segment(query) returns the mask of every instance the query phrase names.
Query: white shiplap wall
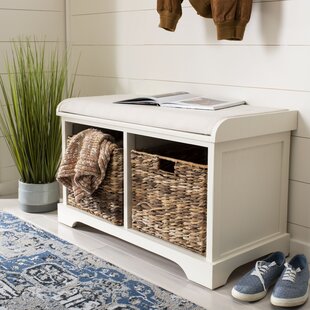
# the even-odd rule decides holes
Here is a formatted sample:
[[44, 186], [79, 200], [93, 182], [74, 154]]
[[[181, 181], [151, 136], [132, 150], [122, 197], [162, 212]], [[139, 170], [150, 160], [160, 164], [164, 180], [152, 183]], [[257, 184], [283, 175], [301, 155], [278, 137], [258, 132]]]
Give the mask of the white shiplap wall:
[[198, 16], [186, 0], [183, 4], [183, 14], [175, 33], [169, 33], [157, 27], [159, 20], [155, 7], [157, 1], [129, 0], [67, 0], [67, 32], [73, 55], [80, 58], [77, 80], [77, 87], [83, 95], [94, 95], [131, 92], [151, 94], [176, 90], [186, 90], [211, 97], [234, 98], [245, 98], [250, 104], [266, 106], [285, 107], [300, 110], [298, 130], [293, 133], [291, 162], [289, 212], [289, 228], [292, 235], [292, 252], [304, 251], [310, 256], [310, 113], [310, 21], [308, 17], [310, 10], [310, 0], [286, 0], [254, 1], [251, 19], [242, 42], [217, 41], [215, 27], [212, 21]]
[[[0, 0], [0, 72], [4, 78], [6, 73], [4, 61], [5, 53], [10, 53], [11, 41], [23, 36], [35, 37], [39, 40], [46, 40], [48, 45], [56, 46], [54, 42], [60, 42], [59, 47], [64, 49], [65, 35], [65, 0], [4, 0]], [[4, 140], [0, 132], [0, 196], [17, 192], [17, 181], [19, 177]]]

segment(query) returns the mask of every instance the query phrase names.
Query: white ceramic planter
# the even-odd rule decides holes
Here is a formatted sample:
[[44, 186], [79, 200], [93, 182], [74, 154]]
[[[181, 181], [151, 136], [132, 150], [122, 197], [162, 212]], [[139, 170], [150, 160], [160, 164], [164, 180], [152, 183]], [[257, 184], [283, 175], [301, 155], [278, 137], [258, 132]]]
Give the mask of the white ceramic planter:
[[52, 211], [57, 209], [57, 204], [59, 200], [59, 185], [57, 181], [52, 183], [42, 184], [30, 184], [19, 181], [19, 191], [18, 189], [19, 207], [24, 211], [30, 213], [36, 213], [47, 212]]

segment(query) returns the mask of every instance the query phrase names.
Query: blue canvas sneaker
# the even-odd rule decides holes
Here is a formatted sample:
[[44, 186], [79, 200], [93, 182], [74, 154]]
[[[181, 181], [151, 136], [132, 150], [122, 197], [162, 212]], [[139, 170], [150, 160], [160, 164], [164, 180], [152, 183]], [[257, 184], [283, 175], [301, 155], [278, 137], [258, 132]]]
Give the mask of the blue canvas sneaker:
[[263, 298], [267, 293], [268, 288], [277, 281], [283, 270], [284, 270], [285, 258], [284, 254], [281, 252], [275, 252], [270, 255], [262, 260], [256, 262], [255, 267], [250, 271], [243, 276], [232, 289], [232, 296], [237, 299], [243, 301], [251, 302], [256, 301]]
[[271, 298], [271, 303], [276, 306], [285, 307], [293, 307], [301, 305], [305, 303], [308, 297], [309, 291], [309, 268], [307, 260], [304, 255], [296, 255], [289, 261], [291, 262], [285, 264], [285, 269], [282, 274], [275, 286]]

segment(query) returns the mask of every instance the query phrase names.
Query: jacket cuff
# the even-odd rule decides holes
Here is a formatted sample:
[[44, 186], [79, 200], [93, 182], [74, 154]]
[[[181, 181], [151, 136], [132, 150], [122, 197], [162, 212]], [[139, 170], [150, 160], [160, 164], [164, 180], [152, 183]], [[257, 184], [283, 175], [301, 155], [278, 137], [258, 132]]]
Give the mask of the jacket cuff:
[[160, 22], [159, 27], [169, 31], [175, 31], [177, 23], [181, 16], [175, 14], [171, 14], [172, 13], [168, 14], [160, 14]]
[[234, 22], [229, 22], [221, 24], [217, 24], [217, 39], [220, 40], [242, 40], [244, 35], [246, 24], [246, 23], [238, 21], [232, 21]]

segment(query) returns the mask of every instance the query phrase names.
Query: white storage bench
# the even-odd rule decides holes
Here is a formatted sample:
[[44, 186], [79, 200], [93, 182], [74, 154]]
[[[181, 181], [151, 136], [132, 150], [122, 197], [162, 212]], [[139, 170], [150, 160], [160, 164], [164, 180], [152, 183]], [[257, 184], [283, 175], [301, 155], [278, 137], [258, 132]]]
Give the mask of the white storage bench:
[[[58, 218], [60, 222], [72, 227], [79, 222], [86, 224], [171, 260], [181, 266], [189, 279], [212, 289], [224, 285], [232, 271], [239, 266], [266, 254], [278, 250], [289, 253], [289, 236], [287, 232], [287, 213], [290, 139], [291, 131], [297, 128], [297, 112], [284, 109], [269, 108], [246, 105], [215, 111], [187, 110], [183, 109], [113, 104], [114, 101], [125, 99], [132, 96], [116, 95], [109, 96], [73, 98], [65, 100], [59, 104], [57, 113], [62, 119], [63, 134], [62, 139], [64, 152], [68, 136], [88, 127], [101, 128], [117, 134], [123, 140], [124, 154], [124, 226], [116, 226], [103, 219], [68, 205], [65, 187], [63, 203], [58, 204]], [[132, 212], [131, 207], [132, 199], [130, 154], [132, 150], [168, 142], [199, 146], [207, 150], [208, 156], [206, 231], [206, 255], [200, 255], [182, 247], [138, 231], [132, 228]]]

